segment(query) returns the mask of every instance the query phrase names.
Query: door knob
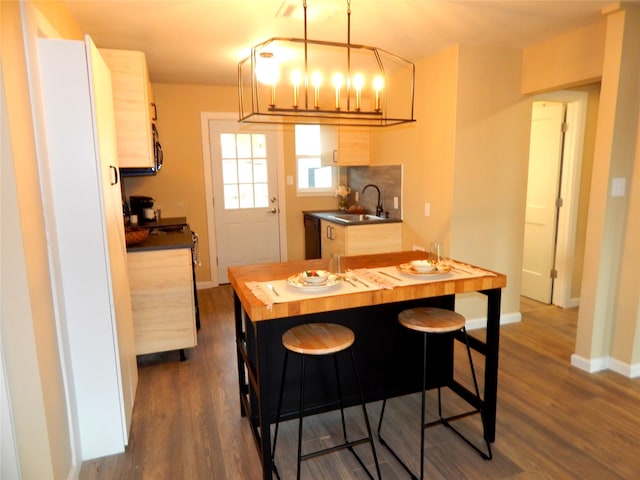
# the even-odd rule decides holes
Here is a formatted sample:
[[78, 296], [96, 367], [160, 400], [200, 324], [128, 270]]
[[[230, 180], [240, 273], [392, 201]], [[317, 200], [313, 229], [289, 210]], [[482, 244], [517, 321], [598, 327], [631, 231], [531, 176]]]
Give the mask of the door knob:
[[275, 214], [277, 213], [277, 209], [275, 208], [271, 208], [273, 209], [268, 210], [268, 212]]

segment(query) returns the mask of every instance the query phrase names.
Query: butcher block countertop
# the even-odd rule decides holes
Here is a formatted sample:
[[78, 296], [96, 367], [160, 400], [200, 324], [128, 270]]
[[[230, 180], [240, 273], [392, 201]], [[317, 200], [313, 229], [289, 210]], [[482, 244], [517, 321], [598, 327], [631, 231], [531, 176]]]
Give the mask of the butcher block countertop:
[[[285, 279], [305, 270], [316, 269], [328, 269], [328, 259], [311, 260], [257, 265], [230, 267], [228, 271], [231, 284], [249, 318], [253, 321], [260, 321], [337, 310], [424, 298], [506, 287], [506, 276], [495, 272], [475, 278], [445, 278], [440, 281], [405, 286], [399, 285], [392, 289], [380, 289], [312, 298], [282, 303], [275, 303], [269, 307], [254, 295], [245, 282], [264, 282]], [[343, 257], [343, 269], [353, 269], [381, 267], [405, 263], [413, 260], [426, 258], [425, 252], [415, 251], [407, 251], [393, 253]]]

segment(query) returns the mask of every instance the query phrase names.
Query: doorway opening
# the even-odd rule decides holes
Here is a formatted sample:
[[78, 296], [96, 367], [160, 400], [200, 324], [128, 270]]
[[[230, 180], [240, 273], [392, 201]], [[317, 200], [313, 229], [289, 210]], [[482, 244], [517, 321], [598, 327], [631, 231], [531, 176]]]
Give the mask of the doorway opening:
[[[576, 258], [576, 230], [580, 205], [580, 188], [588, 93], [583, 91], [560, 91], [539, 95], [533, 99], [532, 131], [527, 199], [527, 217], [525, 229], [525, 242], [523, 254], [522, 295], [549, 304], [557, 305], [566, 308], [578, 306], [580, 297], [572, 294], [576, 263], [581, 263], [583, 258]], [[540, 121], [541, 125], [558, 122], [566, 124], [563, 131], [555, 133], [544, 133], [544, 128], [538, 132], [535, 118], [536, 106], [546, 109], [544, 116], [554, 119]], [[536, 150], [555, 153], [556, 157], [552, 160], [541, 162], [532, 159]], [[556, 115], [545, 115], [553, 110]]]

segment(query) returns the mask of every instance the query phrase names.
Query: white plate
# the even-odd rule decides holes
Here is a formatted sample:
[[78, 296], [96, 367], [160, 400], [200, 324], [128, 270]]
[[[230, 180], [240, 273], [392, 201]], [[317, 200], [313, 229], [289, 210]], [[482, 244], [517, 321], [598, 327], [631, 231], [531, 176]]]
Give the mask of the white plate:
[[445, 274], [451, 271], [451, 265], [446, 265], [444, 270], [435, 269], [431, 271], [425, 272], [418, 272], [412, 267], [410, 263], [404, 263], [396, 267], [400, 272], [416, 276], [421, 276], [438, 275]]
[[306, 283], [301, 279], [299, 274], [291, 276], [287, 280], [288, 284], [293, 287], [298, 288], [309, 291], [322, 290], [333, 287], [340, 283], [340, 278], [334, 274], [330, 274], [326, 281], [320, 284], [312, 284]]

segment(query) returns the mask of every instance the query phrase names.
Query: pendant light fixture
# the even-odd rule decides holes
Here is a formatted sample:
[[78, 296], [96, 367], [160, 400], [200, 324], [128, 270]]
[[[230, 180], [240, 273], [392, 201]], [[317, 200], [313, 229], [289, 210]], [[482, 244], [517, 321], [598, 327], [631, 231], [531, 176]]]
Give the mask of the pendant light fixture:
[[414, 99], [415, 65], [407, 60], [380, 48], [351, 43], [351, 1], [347, 0], [347, 43], [309, 39], [307, 29], [307, 1], [303, 0], [304, 38], [273, 37], [252, 47], [250, 56], [238, 63], [239, 122], [253, 123], [302, 124], [318, 124], [381, 127], [414, 122]]

